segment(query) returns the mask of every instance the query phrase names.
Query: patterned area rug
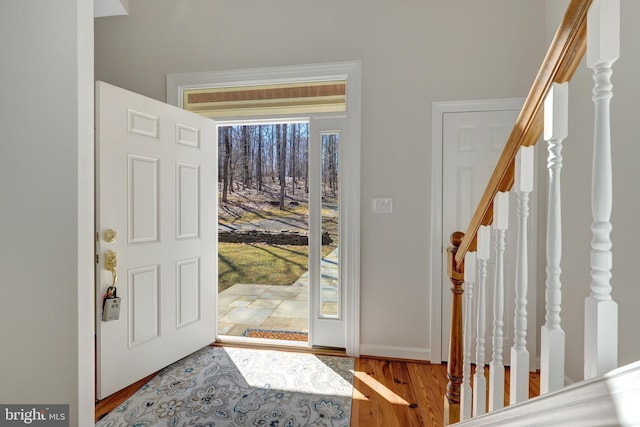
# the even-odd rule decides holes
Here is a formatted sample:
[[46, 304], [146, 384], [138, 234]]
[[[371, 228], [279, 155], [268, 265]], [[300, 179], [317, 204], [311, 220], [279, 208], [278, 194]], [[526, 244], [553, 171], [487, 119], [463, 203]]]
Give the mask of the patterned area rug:
[[167, 367], [125, 402], [95, 424], [99, 427], [127, 426], [132, 427], [165, 426], [217, 427], [262, 426], [278, 427], [319, 426], [348, 427], [350, 423], [354, 362], [352, 358], [285, 352], [236, 348], [207, 347]]
[[281, 340], [295, 341], [308, 342], [308, 334], [304, 332], [290, 331], [269, 330], [261, 329], [247, 329], [243, 332], [242, 336], [254, 338], [272, 339]]

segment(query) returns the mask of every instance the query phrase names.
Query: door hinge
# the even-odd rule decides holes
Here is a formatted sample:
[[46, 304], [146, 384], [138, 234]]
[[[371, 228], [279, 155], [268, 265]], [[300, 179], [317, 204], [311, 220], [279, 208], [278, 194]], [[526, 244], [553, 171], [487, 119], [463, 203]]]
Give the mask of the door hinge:
[[99, 264], [99, 254], [96, 254], [95, 256], [95, 260], [96, 264]]

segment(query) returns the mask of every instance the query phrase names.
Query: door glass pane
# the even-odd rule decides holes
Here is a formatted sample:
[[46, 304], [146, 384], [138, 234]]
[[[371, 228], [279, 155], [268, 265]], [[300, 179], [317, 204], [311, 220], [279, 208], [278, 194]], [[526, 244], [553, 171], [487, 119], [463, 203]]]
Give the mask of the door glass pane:
[[309, 268], [308, 259], [308, 195], [309, 191], [308, 172], [308, 121], [288, 122], [219, 126], [219, 218], [218, 273], [219, 277], [218, 320], [219, 334], [244, 337], [307, 341], [308, 323]]
[[322, 250], [321, 273], [320, 312], [321, 317], [330, 318], [340, 318], [340, 310], [339, 251], [338, 242], [339, 228], [339, 133], [322, 133], [322, 226]]

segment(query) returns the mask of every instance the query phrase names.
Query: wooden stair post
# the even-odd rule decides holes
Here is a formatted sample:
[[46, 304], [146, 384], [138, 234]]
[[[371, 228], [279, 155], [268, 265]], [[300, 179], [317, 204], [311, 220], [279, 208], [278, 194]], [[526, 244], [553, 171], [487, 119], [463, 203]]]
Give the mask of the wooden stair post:
[[463, 333], [462, 310], [462, 302], [464, 278], [464, 260], [459, 264], [456, 263], [455, 258], [456, 253], [464, 237], [464, 233], [457, 231], [451, 234], [450, 240], [452, 245], [447, 248], [448, 258], [447, 263], [448, 275], [452, 284], [451, 290], [453, 299], [452, 304], [452, 312], [451, 329], [449, 345], [449, 356], [447, 373], [448, 379], [448, 383], [444, 403], [444, 425], [448, 425], [456, 423], [460, 421], [461, 386], [463, 378]]

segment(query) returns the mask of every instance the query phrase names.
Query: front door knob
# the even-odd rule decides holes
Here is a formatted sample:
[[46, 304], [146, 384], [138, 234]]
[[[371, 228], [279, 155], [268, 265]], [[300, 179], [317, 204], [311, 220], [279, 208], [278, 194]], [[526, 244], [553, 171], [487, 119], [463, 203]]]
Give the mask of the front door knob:
[[112, 229], [108, 229], [104, 231], [103, 236], [104, 240], [109, 243], [110, 243], [116, 240], [117, 238], [117, 231], [116, 231]]

